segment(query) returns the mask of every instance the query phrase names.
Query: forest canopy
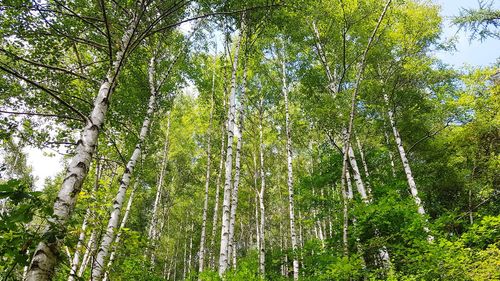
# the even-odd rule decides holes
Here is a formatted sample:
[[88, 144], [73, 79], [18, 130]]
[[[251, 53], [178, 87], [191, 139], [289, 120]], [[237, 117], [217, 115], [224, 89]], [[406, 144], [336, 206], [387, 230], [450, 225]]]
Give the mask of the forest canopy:
[[[444, 22], [439, 4], [422, 0], [294, 0], [280, 1], [94, 0], [1, 0], [0, 13], [0, 280], [207, 280], [500, 280], [500, 71], [498, 59], [483, 67], [456, 67], [442, 62], [435, 53], [454, 49], [443, 37]], [[500, 12], [492, 2], [480, 1], [477, 9], [464, 9], [451, 20], [473, 40], [499, 39]], [[60, 156], [61, 164], [34, 163], [58, 173], [40, 186], [28, 160], [33, 149]]]

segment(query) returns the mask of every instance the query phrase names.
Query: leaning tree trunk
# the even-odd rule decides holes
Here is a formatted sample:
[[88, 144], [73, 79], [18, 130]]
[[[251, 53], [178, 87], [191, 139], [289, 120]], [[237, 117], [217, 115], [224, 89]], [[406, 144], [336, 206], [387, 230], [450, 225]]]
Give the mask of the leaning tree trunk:
[[92, 157], [95, 151], [99, 133], [104, 123], [108, 108], [110, 97], [116, 85], [117, 80], [124, 62], [127, 57], [130, 44], [140, 18], [134, 15], [132, 19], [129, 27], [124, 33], [120, 42], [120, 49], [114, 57], [114, 61], [108, 71], [104, 81], [100, 86], [99, 92], [94, 101], [94, 105], [91, 113], [86, 120], [86, 124], [81, 133], [81, 136], [77, 143], [75, 154], [72, 158], [67, 169], [66, 174], [55, 202], [52, 215], [46, 228], [42, 239], [39, 243], [34, 253], [26, 278], [27, 281], [43, 281], [51, 279], [56, 265], [59, 252], [60, 241], [65, 235], [65, 227], [72, 214], [84, 180], [87, 176]]
[[354, 152], [352, 146], [349, 146], [348, 151], [348, 155], [350, 164], [352, 169], [354, 181], [362, 199], [365, 203], [368, 203], [369, 199], [367, 190], [366, 190], [364, 182], [363, 182]]
[[[403, 146], [401, 138], [398, 130], [395, 123], [394, 113], [389, 106], [389, 98], [387, 94], [388, 93], [384, 93], [384, 98], [386, 105], [388, 109], [387, 111], [390, 123], [393, 133], [394, 137], [400, 156], [407, 179], [411, 194], [416, 204], [420, 215], [425, 216], [426, 213], [421, 200], [418, 194], [418, 190], [415, 182], [405, 150]], [[428, 236], [428, 240], [431, 241], [435, 238], [429, 234]], [[424, 228], [425, 232], [429, 233], [429, 229], [426, 225]]]
[[338, 91], [337, 81], [337, 77], [336, 73], [331, 71], [329, 64], [327, 60], [325, 52], [322, 47], [320, 35], [315, 21], [313, 21], [312, 24], [314, 34], [316, 43], [315, 45], [317, 52], [326, 74], [328, 82], [328, 87], [327, 87], [329, 91], [332, 95], [334, 97], [337, 95]]
[[[354, 118], [356, 114], [356, 105], [357, 95], [359, 91], [361, 82], [363, 80], [363, 76], [366, 64], [367, 55], [376, 36], [378, 30], [392, 1], [393, 0], [387, 0], [382, 12], [379, 17], [376, 25], [372, 32], [365, 49], [361, 57], [361, 59], [358, 65], [358, 69], [355, 80], [354, 89], [351, 96], [350, 111], [348, 124], [344, 139], [344, 151], [343, 155], [342, 176], [342, 185], [345, 181], [345, 176], [348, 169], [348, 158], [350, 143], [351, 134], [353, 130], [354, 122]], [[344, 252], [347, 256], [348, 252], [347, 245], [346, 246], [347, 241], [345, 238], [344, 243]]]
[[109, 271], [116, 256], [116, 254], [123, 230], [125, 228], [129, 215], [134, 197], [135, 193], [137, 189], [138, 182], [136, 181], [129, 197], [125, 211], [124, 215], [121, 222], [120, 227], [117, 234], [115, 238], [113, 250], [110, 255], [110, 258], [107, 264], [107, 270], [105, 271], [103, 281], [107, 281], [108, 277]]
[[222, 277], [228, 266], [228, 258], [229, 234], [230, 212], [231, 187], [232, 183], [232, 173], [233, 143], [235, 119], [236, 107], [236, 78], [238, 62], [238, 57], [242, 36], [242, 32], [240, 32], [233, 61], [231, 81], [231, 89], [229, 99], [228, 121], [227, 128], [227, 144], [225, 168], [225, 179], [222, 214], [221, 240], [219, 262], [219, 267], [218, 271], [220, 276]]
[[240, 180], [241, 162], [241, 152], [243, 140], [242, 140], [244, 116], [244, 105], [246, 81], [246, 63], [243, 70], [242, 90], [240, 94], [240, 105], [239, 114], [238, 131], [236, 152], [235, 163], [235, 171], [233, 187], [231, 198], [230, 222], [229, 229], [229, 237], [228, 258], [233, 260], [233, 268], [236, 268], [236, 264], [234, 261], [236, 261], [236, 248], [234, 238], [234, 233], [236, 217], [236, 213], [238, 204], [238, 189]]
[[[126, 191], [128, 187], [136, 164], [141, 154], [143, 143], [148, 133], [149, 125], [155, 109], [156, 95], [154, 83], [150, 85], [151, 93], [148, 105], [148, 108], [143, 121], [139, 136], [139, 138], [131, 157], [122, 176], [118, 192], [113, 202], [113, 209], [111, 213], [107, 228], [101, 243], [96, 259], [94, 260], [92, 272], [92, 279], [95, 281], [101, 280], [105, 263], [108, 256], [109, 250], [114, 238], [116, 229], [118, 226], [119, 219], [122, 206], [125, 199]], [[150, 78], [154, 73], [154, 62], [155, 58], [152, 58], [149, 70]]]
[[211, 139], [213, 120], [214, 101], [215, 87], [216, 60], [217, 57], [215, 51], [214, 57], [212, 77], [212, 86], [211, 105], [209, 119], [209, 124], [207, 142], [207, 161], [205, 182], [204, 203], [202, 217], [202, 225], [200, 237], [199, 265], [198, 271], [200, 274], [203, 270], [204, 266], [205, 251], [206, 231], [207, 216], [209, 196], [210, 179], [211, 159]]
[[299, 266], [298, 259], [296, 254], [297, 248], [297, 239], [295, 223], [294, 204], [293, 176], [292, 154], [291, 131], [291, 125], [289, 113], [288, 90], [287, 86], [286, 73], [286, 67], [284, 55], [284, 49], [283, 49], [282, 72], [282, 91], [284, 96], [285, 106], [286, 135], [287, 165], [288, 176], [287, 181], [288, 190], [289, 212], [290, 231], [291, 237], [291, 244], [293, 252], [293, 272], [294, 280], [298, 280], [299, 276]]

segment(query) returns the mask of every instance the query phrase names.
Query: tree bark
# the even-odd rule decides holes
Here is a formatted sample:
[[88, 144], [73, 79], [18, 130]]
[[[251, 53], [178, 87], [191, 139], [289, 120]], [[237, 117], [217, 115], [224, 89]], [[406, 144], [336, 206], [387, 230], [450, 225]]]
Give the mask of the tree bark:
[[125, 228], [129, 215], [134, 197], [135, 193], [137, 189], [138, 182], [136, 181], [129, 197], [125, 211], [124, 215], [121, 222], [120, 227], [117, 234], [115, 238], [113, 250], [110, 255], [109, 262], [108, 260], [106, 272], [105, 270], [103, 281], [107, 281], [108, 277], [109, 271], [116, 256], [116, 254], [123, 230]]
[[101, 85], [97, 95], [94, 101], [94, 106], [90, 115], [87, 119], [85, 127], [82, 131], [80, 139], [77, 143], [75, 154], [72, 158], [69, 165], [64, 179], [54, 205], [53, 214], [43, 236], [44, 238], [39, 243], [34, 253], [27, 275], [26, 281], [43, 281], [51, 279], [57, 262], [57, 258], [61, 236], [65, 236], [65, 227], [68, 220], [70, 219], [84, 180], [87, 176], [92, 157], [95, 151], [99, 133], [104, 123], [108, 108], [110, 97], [114, 89], [123, 64], [128, 55], [128, 50], [136, 28], [139, 22], [139, 18], [135, 14], [129, 27], [124, 33], [120, 42], [120, 50], [116, 53], [114, 61], [107, 73], [104, 81]]
[[171, 113], [169, 111], [167, 114], [167, 126], [164, 143], [162, 159], [159, 178], [157, 183], [157, 187], [155, 199], [153, 206], [152, 214], [148, 234], [151, 252], [150, 254], [150, 258], [152, 265], [154, 262], [154, 250], [158, 233], [158, 210], [161, 198], [162, 188], [163, 183], [165, 174], [166, 165], [168, 161], [169, 140]]
[[225, 137], [224, 139], [225, 131], [225, 124], [221, 124], [221, 142], [220, 157], [218, 173], [216, 180], [216, 191], [214, 201], [214, 207], [212, 225], [211, 239], [210, 250], [210, 268], [213, 269], [215, 268], [215, 243], [216, 233], [218, 222], [219, 204], [220, 190], [221, 180], [223, 172], [223, 169], [225, 161]]
[[[238, 189], [240, 180], [241, 162], [241, 152], [243, 141], [242, 137], [244, 126], [244, 107], [246, 80], [246, 63], [243, 70], [242, 89], [240, 96], [240, 104], [238, 126], [238, 131], [236, 152], [235, 161], [235, 172], [233, 185], [233, 189], [231, 195], [230, 225], [229, 226], [229, 237], [228, 258], [234, 261], [236, 260], [236, 247], [234, 239], [234, 233], [236, 217], [236, 213], [238, 204]], [[236, 264], [233, 261], [233, 268], [236, 268]]]
[[326, 55], [323, 49], [320, 38], [320, 35], [315, 21], [313, 21], [312, 24], [313, 29], [316, 42], [316, 47], [318, 55], [325, 71], [326, 76], [329, 83], [327, 88], [334, 98], [337, 95], [338, 91], [337, 80], [336, 73], [331, 71], [330, 67], [327, 60]]
[[[148, 133], [149, 127], [155, 108], [156, 97], [155, 84], [150, 85], [151, 93], [148, 104], [148, 108], [143, 121], [139, 136], [139, 138], [131, 157], [122, 176], [118, 192], [113, 202], [113, 209], [111, 213], [109, 221], [96, 258], [93, 264], [92, 276], [93, 281], [97, 281], [101, 280], [105, 263], [108, 256], [110, 246], [114, 239], [115, 233], [117, 227], [122, 206], [125, 199], [126, 191], [129, 185], [134, 169], [142, 151], [142, 145]], [[149, 71], [150, 78], [154, 73], [154, 68], [155, 58], [153, 57], [150, 64]]]
[[203, 272], [204, 266], [205, 249], [206, 231], [207, 216], [209, 196], [210, 179], [211, 159], [211, 138], [213, 122], [214, 99], [215, 89], [216, 58], [217, 58], [215, 51], [214, 57], [212, 77], [212, 86], [211, 105], [209, 119], [209, 126], [207, 134], [207, 161], [205, 182], [204, 203], [202, 217], [202, 225], [200, 237], [199, 265], [198, 271], [199, 273]]
[[222, 216], [221, 239], [219, 262], [219, 267], [218, 271], [220, 276], [222, 277], [228, 266], [229, 229], [230, 219], [230, 201], [231, 197], [232, 175], [233, 143], [236, 107], [236, 80], [238, 61], [238, 56], [243, 33], [241, 30], [236, 46], [232, 69], [231, 84], [231, 89], [229, 99], [228, 121], [227, 128], [227, 145], [225, 167], [225, 180], [223, 196]]
[[[415, 182], [405, 150], [403, 146], [401, 138], [398, 130], [395, 123], [394, 113], [389, 106], [389, 98], [387, 94], [388, 93], [384, 93], [384, 98], [387, 108], [388, 108], [387, 112], [392, 129], [394, 137], [407, 179], [411, 194], [413, 198], [418, 209], [417, 212], [421, 215], [425, 217], [426, 213], [421, 200], [418, 194], [418, 190]], [[427, 239], [430, 241], [434, 240], [434, 237], [429, 234]], [[425, 232], [429, 233], [430, 229], [426, 226], [424, 226]]]
[[296, 253], [297, 249], [297, 239], [295, 223], [294, 197], [293, 178], [293, 166], [292, 162], [293, 158], [292, 151], [291, 128], [291, 123], [289, 114], [289, 110], [288, 91], [286, 75], [286, 67], [285, 56], [284, 43], [283, 41], [282, 64], [282, 92], [284, 96], [285, 106], [286, 135], [287, 165], [287, 179], [288, 193], [289, 213], [289, 217], [291, 240], [291, 244], [293, 252], [293, 272], [294, 280], [298, 280], [299, 274], [299, 266], [298, 259]]
[[266, 185], [265, 177], [264, 154], [263, 129], [263, 101], [263, 97], [261, 97], [260, 106], [260, 111], [259, 134], [259, 138], [260, 146], [259, 144], [260, 162], [260, 166], [261, 188], [259, 194], [260, 220], [260, 224], [259, 231], [260, 229], [259, 237], [259, 272], [262, 279], [265, 279], [265, 213], [264, 196]]
[[89, 215], [90, 217], [90, 209], [87, 209], [82, 225], [80, 232], [80, 234], [78, 240], [73, 257], [69, 274], [68, 281], [74, 281], [76, 276], [77, 270], [80, 260], [80, 251], [83, 243], [84, 243], [87, 226]]
[[[77, 272], [78, 266], [80, 262], [80, 253], [82, 245], [85, 241], [86, 231], [88, 224], [88, 220], [91, 216], [93, 212], [88, 206], [85, 214], [77, 244], [75, 250], [71, 265], [68, 281], [74, 281], [77, 276]], [[100, 163], [99, 165], [99, 160], [96, 160], [95, 176], [93, 190], [95, 192], [97, 192], [99, 186], [99, 182], [102, 170]], [[90, 198], [95, 199], [95, 195]], [[96, 156], [98, 156], [97, 151], [96, 152]]]
[[350, 164], [352, 169], [354, 181], [356, 184], [357, 189], [362, 199], [365, 203], [368, 203], [369, 199], [367, 191], [365, 187], [365, 185], [361, 177], [360, 170], [359, 170], [357, 162], [352, 146], [349, 146], [348, 151], [348, 155]]

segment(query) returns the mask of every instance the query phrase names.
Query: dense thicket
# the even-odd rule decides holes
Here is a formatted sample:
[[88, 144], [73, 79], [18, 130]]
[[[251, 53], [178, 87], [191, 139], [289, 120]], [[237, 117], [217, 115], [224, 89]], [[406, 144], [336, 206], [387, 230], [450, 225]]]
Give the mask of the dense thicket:
[[[442, 47], [440, 7], [427, 1], [395, 0], [291, 1], [127, 1], [5, 0], [0, 5], [0, 136], [1, 140], [0, 195], [0, 277], [9, 280], [500, 280], [500, 209], [499, 200], [500, 88], [498, 64], [480, 68], [455, 69], [440, 62], [433, 52]], [[57, 176], [37, 188], [27, 158], [27, 148], [45, 149], [65, 155]], [[489, 28], [478, 35], [496, 37], [497, 19], [475, 17], [470, 29]]]

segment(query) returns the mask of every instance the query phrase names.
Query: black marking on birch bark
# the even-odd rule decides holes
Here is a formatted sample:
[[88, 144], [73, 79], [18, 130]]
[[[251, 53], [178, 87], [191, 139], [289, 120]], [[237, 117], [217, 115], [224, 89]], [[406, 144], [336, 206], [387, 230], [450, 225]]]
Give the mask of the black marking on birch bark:
[[99, 131], [99, 126], [95, 124], [91, 123], [93, 124], [89, 127], [89, 130], [95, 131]]
[[78, 167], [84, 169], [84, 171], [87, 171], [87, 164], [85, 162], [81, 161], [77, 163], [76, 167]]
[[[76, 180], [78, 177], [79, 176], [75, 173], [72, 173], [66, 177], [63, 181], [63, 183], [70, 179], [70, 178], [74, 177]], [[68, 172], [70, 171], [68, 167]]]
[[[100, 103], [105, 105], [108, 106], [109, 104], [109, 99], [107, 97], [103, 97], [103, 98]], [[107, 92], [109, 93], [110, 92], [110, 88], [109, 87]]]

